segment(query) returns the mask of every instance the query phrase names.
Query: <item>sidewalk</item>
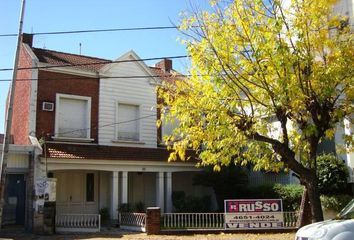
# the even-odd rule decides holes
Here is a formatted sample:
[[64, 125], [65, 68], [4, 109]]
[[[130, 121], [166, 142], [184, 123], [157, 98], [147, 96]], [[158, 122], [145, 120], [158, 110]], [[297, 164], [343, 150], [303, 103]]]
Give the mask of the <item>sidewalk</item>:
[[173, 235], [146, 235], [145, 233], [129, 232], [125, 231], [115, 228], [104, 228], [100, 233], [80, 234], [74, 234], [62, 235], [58, 234], [50, 236], [45, 236], [35, 235], [30, 233], [26, 233], [23, 229], [3, 229], [0, 233], [0, 239], [3, 240], [72, 240], [76, 239], [79, 240], [108, 240], [112, 239], [133, 240], [146, 240], [144, 239], [158, 240], [215, 240], [219, 239], [224, 240], [288, 240], [294, 240], [295, 233], [269, 234], [229, 234], [225, 233], [217, 234], [207, 234]]

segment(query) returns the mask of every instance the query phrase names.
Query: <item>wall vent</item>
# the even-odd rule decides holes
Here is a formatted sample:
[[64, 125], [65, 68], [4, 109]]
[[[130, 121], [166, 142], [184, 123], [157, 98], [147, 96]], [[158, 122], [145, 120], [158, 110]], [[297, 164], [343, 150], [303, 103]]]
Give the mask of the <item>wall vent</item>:
[[45, 111], [54, 111], [54, 103], [50, 102], [43, 102], [42, 105], [42, 110]]

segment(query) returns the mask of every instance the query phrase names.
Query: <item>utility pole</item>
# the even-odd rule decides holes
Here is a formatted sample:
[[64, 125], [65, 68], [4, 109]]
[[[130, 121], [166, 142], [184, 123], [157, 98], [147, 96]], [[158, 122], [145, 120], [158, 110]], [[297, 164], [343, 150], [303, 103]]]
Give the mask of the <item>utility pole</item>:
[[22, 31], [23, 23], [25, 8], [25, 0], [22, 0], [21, 5], [20, 19], [18, 32], [16, 52], [14, 62], [13, 75], [10, 89], [9, 94], [9, 98], [7, 107], [7, 111], [5, 125], [5, 129], [3, 146], [1, 159], [0, 170], [0, 226], [0, 230], [2, 226], [3, 212], [5, 187], [7, 162], [8, 158], [9, 147], [11, 136], [11, 129], [13, 110], [14, 95], [15, 91], [15, 86], [17, 75], [19, 56], [20, 52], [20, 48], [22, 40]]

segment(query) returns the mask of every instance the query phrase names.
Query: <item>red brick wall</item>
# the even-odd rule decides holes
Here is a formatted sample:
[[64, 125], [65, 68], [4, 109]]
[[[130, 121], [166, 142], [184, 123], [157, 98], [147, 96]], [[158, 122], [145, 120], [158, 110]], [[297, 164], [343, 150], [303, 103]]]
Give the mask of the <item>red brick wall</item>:
[[97, 128], [98, 122], [98, 112], [99, 90], [99, 80], [96, 78], [85, 78], [67, 74], [44, 71], [39, 71], [38, 91], [37, 98], [36, 135], [38, 139], [45, 137], [49, 140], [52, 135], [53, 137], [55, 130], [55, 108], [53, 112], [47, 111], [42, 111], [42, 105], [43, 101], [56, 103], [56, 94], [58, 93], [75, 95], [91, 97], [91, 138], [95, 138], [95, 142], [98, 142], [98, 132]]
[[[24, 145], [29, 144], [29, 113], [31, 86], [31, 81], [16, 81], [15, 93], [14, 94], [13, 117], [12, 122], [11, 133], [13, 136], [13, 141], [15, 144]], [[20, 68], [32, 67], [32, 61], [29, 55], [22, 45], [20, 50], [19, 67]], [[17, 75], [17, 79], [30, 79], [32, 76], [32, 70], [18, 70]]]

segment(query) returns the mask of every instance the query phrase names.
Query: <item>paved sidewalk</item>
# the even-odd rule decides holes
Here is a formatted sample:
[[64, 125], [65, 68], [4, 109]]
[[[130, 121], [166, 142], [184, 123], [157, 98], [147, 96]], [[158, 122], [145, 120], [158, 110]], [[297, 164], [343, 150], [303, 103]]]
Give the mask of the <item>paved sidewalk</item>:
[[295, 233], [267, 234], [230, 234], [226, 233], [214, 234], [201, 234], [179, 235], [147, 235], [144, 233], [131, 232], [123, 231], [114, 227], [109, 229], [104, 229], [99, 233], [62, 235], [58, 234], [51, 236], [43, 236], [27, 233], [23, 230], [15, 229], [6, 229], [0, 232], [0, 239], [5, 240], [75, 240], [73, 239], [81, 240], [108, 240], [112, 239], [133, 240], [144, 240], [146, 239], [153, 240], [219, 240], [217, 239], [226, 240], [294, 240]]

